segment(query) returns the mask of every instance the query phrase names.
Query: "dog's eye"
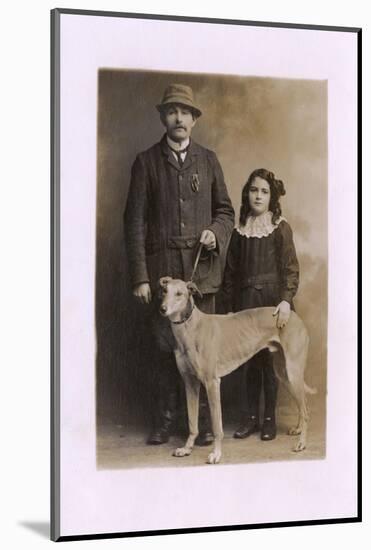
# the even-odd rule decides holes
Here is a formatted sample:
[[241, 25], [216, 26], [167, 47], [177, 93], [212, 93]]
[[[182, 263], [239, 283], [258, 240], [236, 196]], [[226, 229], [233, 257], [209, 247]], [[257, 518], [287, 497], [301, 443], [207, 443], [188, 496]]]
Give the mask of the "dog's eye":
[[178, 291], [176, 294], [176, 296], [180, 297], [181, 296], [183, 295], [182, 292]]

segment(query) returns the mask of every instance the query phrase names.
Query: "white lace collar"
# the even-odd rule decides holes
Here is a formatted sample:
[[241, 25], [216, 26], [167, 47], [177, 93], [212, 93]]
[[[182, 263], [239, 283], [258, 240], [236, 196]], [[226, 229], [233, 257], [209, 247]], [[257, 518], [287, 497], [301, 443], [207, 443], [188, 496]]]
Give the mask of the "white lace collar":
[[236, 229], [239, 234], [248, 238], [253, 237], [261, 238], [270, 235], [278, 226], [281, 221], [285, 220], [285, 218], [281, 216], [273, 224], [272, 219], [273, 215], [271, 211], [267, 211], [267, 212], [259, 216], [248, 216], [247, 220], [245, 225], [236, 227]]

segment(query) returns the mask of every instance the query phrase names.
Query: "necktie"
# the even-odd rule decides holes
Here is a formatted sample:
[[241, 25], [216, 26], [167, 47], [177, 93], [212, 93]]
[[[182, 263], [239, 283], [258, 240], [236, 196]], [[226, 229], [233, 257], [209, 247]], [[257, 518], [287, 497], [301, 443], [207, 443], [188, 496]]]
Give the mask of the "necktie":
[[169, 147], [173, 153], [174, 152], [176, 154], [178, 162], [181, 168], [183, 164], [183, 161], [181, 157], [182, 152], [183, 153], [185, 153], [188, 151], [189, 147], [189, 145], [183, 149], [181, 150], [176, 150], [171, 147], [170, 148], [170, 144]]

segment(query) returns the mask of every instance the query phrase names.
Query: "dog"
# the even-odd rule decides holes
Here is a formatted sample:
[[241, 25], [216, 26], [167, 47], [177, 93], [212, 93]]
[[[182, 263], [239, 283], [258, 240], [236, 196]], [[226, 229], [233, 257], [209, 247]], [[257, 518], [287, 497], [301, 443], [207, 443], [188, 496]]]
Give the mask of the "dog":
[[191, 454], [198, 431], [199, 390], [201, 382], [205, 387], [209, 404], [214, 441], [213, 451], [208, 455], [207, 464], [219, 464], [222, 454], [222, 445], [223, 433], [220, 391], [221, 378], [235, 370], [264, 348], [268, 348], [274, 355], [274, 366], [277, 377], [286, 387], [296, 402], [299, 414], [297, 425], [289, 430], [289, 435], [300, 435], [293, 451], [305, 450], [309, 417], [305, 394], [317, 392], [305, 384], [304, 377], [309, 341], [309, 337], [303, 322], [297, 314], [292, 311], [287, 325], [281, 329], [277, 328], [273, 307], [256, 308], [223, 315], [202, 313], [195, 305], [193, 295], [202, 296], [195, 283], [164, 277], [159, 280], [160, 296], [159, 312], [170, 321], [176, 345], [174, 350], [177, 366], [185, 385], [189, 426], [189, 436], [184, 446], [176, 449], [172, 455], [182, 458]]

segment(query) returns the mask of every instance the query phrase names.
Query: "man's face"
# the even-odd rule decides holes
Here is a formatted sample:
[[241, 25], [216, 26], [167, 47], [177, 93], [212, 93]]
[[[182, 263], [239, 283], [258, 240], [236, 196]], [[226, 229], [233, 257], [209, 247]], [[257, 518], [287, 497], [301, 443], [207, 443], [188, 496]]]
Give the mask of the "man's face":
[[184, 106], [179, 104], [172, 104], [161, 114], [161, 119], [165, 127], [169, 137], [176, 142], [181, 142], [190, 137], [192, 129], [196, 123], [196, 119], [194, 118], [191, 110]]

